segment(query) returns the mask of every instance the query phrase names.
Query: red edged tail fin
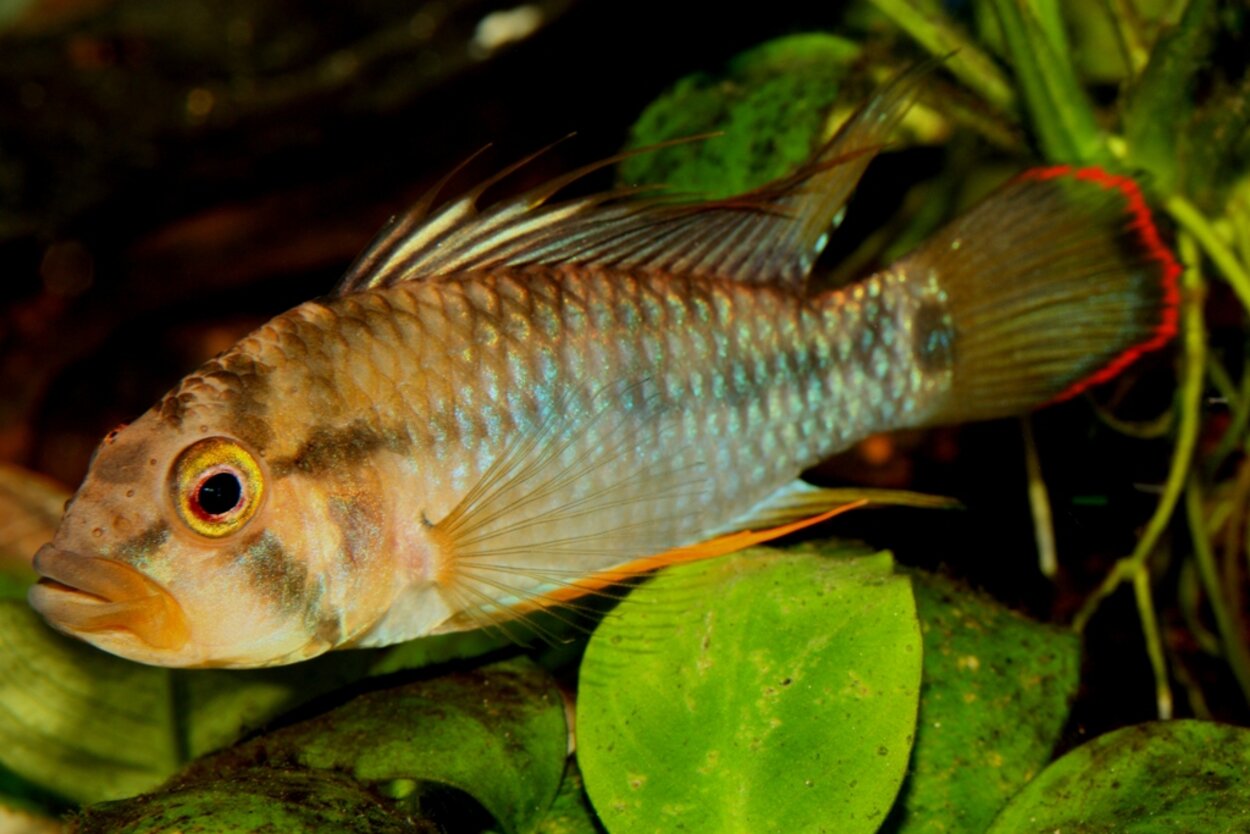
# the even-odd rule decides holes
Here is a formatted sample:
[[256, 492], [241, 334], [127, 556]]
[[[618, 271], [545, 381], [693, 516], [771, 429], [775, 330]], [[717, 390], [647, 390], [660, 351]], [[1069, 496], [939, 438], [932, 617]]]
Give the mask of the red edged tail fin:
[[1074, 395], [1117, 374], [1142, 354], [1162, 347], [1177, 334], [1180, 265], [1161, 239], [1138, 185], [1130, 179], [1098, 169], [1064, 166], [1027, 170], [935, 236], [896, 267], [910, 278], [934, 275], [945, 299], [952, 334], [951, 395], [933, 417], [933, 422], [975, 420], [1015, 414]]

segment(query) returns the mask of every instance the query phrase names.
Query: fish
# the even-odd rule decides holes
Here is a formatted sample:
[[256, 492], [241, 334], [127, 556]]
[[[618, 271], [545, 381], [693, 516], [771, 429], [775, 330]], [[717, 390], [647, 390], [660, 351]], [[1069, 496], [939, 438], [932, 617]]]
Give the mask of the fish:
[[299, 662], [325, 652], [507, 624], [665, 564], [713, 556], [793, 530], [837, 511], [839, 493], [804, 483], [801, 472], [874, 432], [1011, 416], [1077, 395], [1167, 344], [1177, 334], [1180, 266], [1164, 241], [1139, 186], [1129, 177], [1094, 167], [1054, 166], [1026, 170], [896, 262], [845, 287], [819, 288], [808, 279], [860, 178], [918, 94], [917, 73], [906, 73], [878, 90], [796, 171], [735, 198], [694, 201], [628, 185], [588, 196], [564, 196], [569, 185], [618, 157], [555, 178], [519, 196], [484, 202], [483, 193], [529, 161], [525, 159], [459, 195], [444, 199], [448, 178], [381, 231], [332, 292], [280, 314], [189, 375], [141, 417], [103, 439], [51, 542], [38, 550], [29, 602], [54, 628], [128, 659], [162, 666], [248, 668]]

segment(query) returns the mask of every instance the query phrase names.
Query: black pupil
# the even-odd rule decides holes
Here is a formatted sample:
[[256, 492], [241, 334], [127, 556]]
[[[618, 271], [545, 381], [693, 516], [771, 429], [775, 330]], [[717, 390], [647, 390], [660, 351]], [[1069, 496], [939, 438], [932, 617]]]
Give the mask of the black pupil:
[[229, 512], [237, 507], [242, 496], [242, 486], [237, 476], [227, 472], [221, 472], [210, 477], [200, 486], [197, 498], [200, 507], [207, 515], [221, 515]]

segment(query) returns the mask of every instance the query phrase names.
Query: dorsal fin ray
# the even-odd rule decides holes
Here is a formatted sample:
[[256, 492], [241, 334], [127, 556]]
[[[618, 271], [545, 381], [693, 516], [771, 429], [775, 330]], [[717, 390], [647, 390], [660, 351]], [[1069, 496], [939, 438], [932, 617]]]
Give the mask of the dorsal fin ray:
[[544, 152], [546, 148], [504, 169], [465, 194], [436, 207], [438, 195], [452, 175], [443, 179], [414, 207], [391, 223], [350, 269], [337, 290], [338, 295], [444, 275], [495, 268], [571, 264], [678, 271], [691, 276], [710, 276], [801, 287], [860, 177], [909, 106], [930, 63], [907, 70], [875, 94], [797, 171], [740, 196], [701, 202], [682, 202], [651, 187], [625, 187], [594, 195], [553, 202], [552, 198], [576, 180], [628, 157], [674, 144], [670, 142], [630, 151], [582, 167], [513, 198], [480, 208], [482, 193]]

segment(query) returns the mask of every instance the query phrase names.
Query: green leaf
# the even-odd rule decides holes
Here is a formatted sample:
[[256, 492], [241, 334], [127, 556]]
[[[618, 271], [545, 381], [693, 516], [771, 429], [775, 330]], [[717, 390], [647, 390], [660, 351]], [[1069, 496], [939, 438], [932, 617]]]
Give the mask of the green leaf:
[[600, 834], [601, 830], [596, 823], [596, 818], [586, 795], [582, 778], [575, 760], [570, 760], [558, 793], [548, 812], [539, 823], [536, 829], [536, 834]]
[[859, 56], [859, 45], [830, 35], [808, 34], [783, 38], [763, 44], [736, 57], [722, 77], [697, 74], [685, 78], [645, 109], [635, 124], [629, 145], [639, 147], [713, 131], [723, 131], [724, 135], [636, 156], [621, 162], [618, 179], [626, 183], [661, 183], [678, 191], [714, 198], [739, 194], [782, 175], [807, 159], [816, 141], [823, 137], [829, 110], [836, 101], [851, 63]]
[[1043, 20], [1055, 16], [1044, 11], [1042, 0], [991, 0], [1022, 95], [1024, 104], [1044, 155], [1051, 161], [1083, 164], [1108, 160], [1109, 154], [1094, 109], [1078, 79], [1075, 69], [1055, 30], [1061, 27], [1043, 24]]
[[169, 672], [124, 661], [51, 632], [22, 601], [0, 600], [0, 737], [0, 762], [20, 775], [76, 802], [91, 802], [133, 794], [156, 785], [174, 771], [180, 762], [179, 742], [172, 731], [173, 719]]
[[474, 657], [511, 645], [507, 636], [490, 630], [480, 630], [437, 635], [403, 642], [386, 649], [369, 668], [370, 676], [381, 676]]
[[0, 763], [23, 778], [74, 802], [89, 803], [133, 795], [152, 788], [170, 776], [188, 758], [229, 743], [278, 714], [364, 674], [373, 657], [364, 653], [340, 653], [288, 668], [241, 672], [172, 670], [145, 666], [121, 659], [51, 631], [23, 601], [0, 598]]
[[268, 761], [272, 764], [343, 772], [376, 789], [391, 794], [394, 783], [436, 782], [465, 792], [479, 802], [509, 833], [534, 831], [556, 794], [563, 774], [568, 742], [561, 695], [550, 677], [528, 661], [516, 660], [364, 694], [326, 715], [271, 733], [192, 766], [185, 779], [197, 779], [197, 774], [229, 771], [238, 762]]
[[329, 771], [291, 771], [272, 768], [250, 768], [231, 773], [228, 778], [190, 783], [140, 800], [126, 800], [86, 809], [75, 821], [79, 834], [109, 834], [123, 830], [129, 834], [234, 834], [282, 832], [286, 834], [320, 834], [327, 831], [342, 834], [436, 834], [435, 826], [415, 827], [407, 816], [350, 777]]
[[1149, 723], [1114, 731], [1073, 750], [1051, 765], [1020, 792], [996, 819], [986, 834], [1081, 834], [1114, 831], [1118, 834], [1171, 834], [1184, 831], [1227, 832], [1250, 830], [1250, 786], [1245, 779], [1250, 767], [1250, 730], [1208, 722], [1184, 720]]
[[1012, 795], [1046, 766], [1068, 716], [1068, 708], [1079, 684], [1080, 644], [1074, 633], [1034, 622], [1012, 612], [992, 600], [940, 577], [917, 573], [912, 577], [924, 638], [924, 665], [918, 726], [910, 774], [902, 790], [896, 815], [883, 831], [904, 834], [951, 832], [981, 834]]
[[921, 666], [921, 640], [909, 580], [894, 574], [888, 553], [843, 559], [755, 550], [726, 558], [670, 569], [639, 589], [593, 634], [582, 666], [578, 716], [578, 756], [590, 798], [608, 830], [616, 834], [659, 831], [814, 831], [828, 825], [845, 834], [875, 831], [883, 821], [905, 773], [915, 725]]

